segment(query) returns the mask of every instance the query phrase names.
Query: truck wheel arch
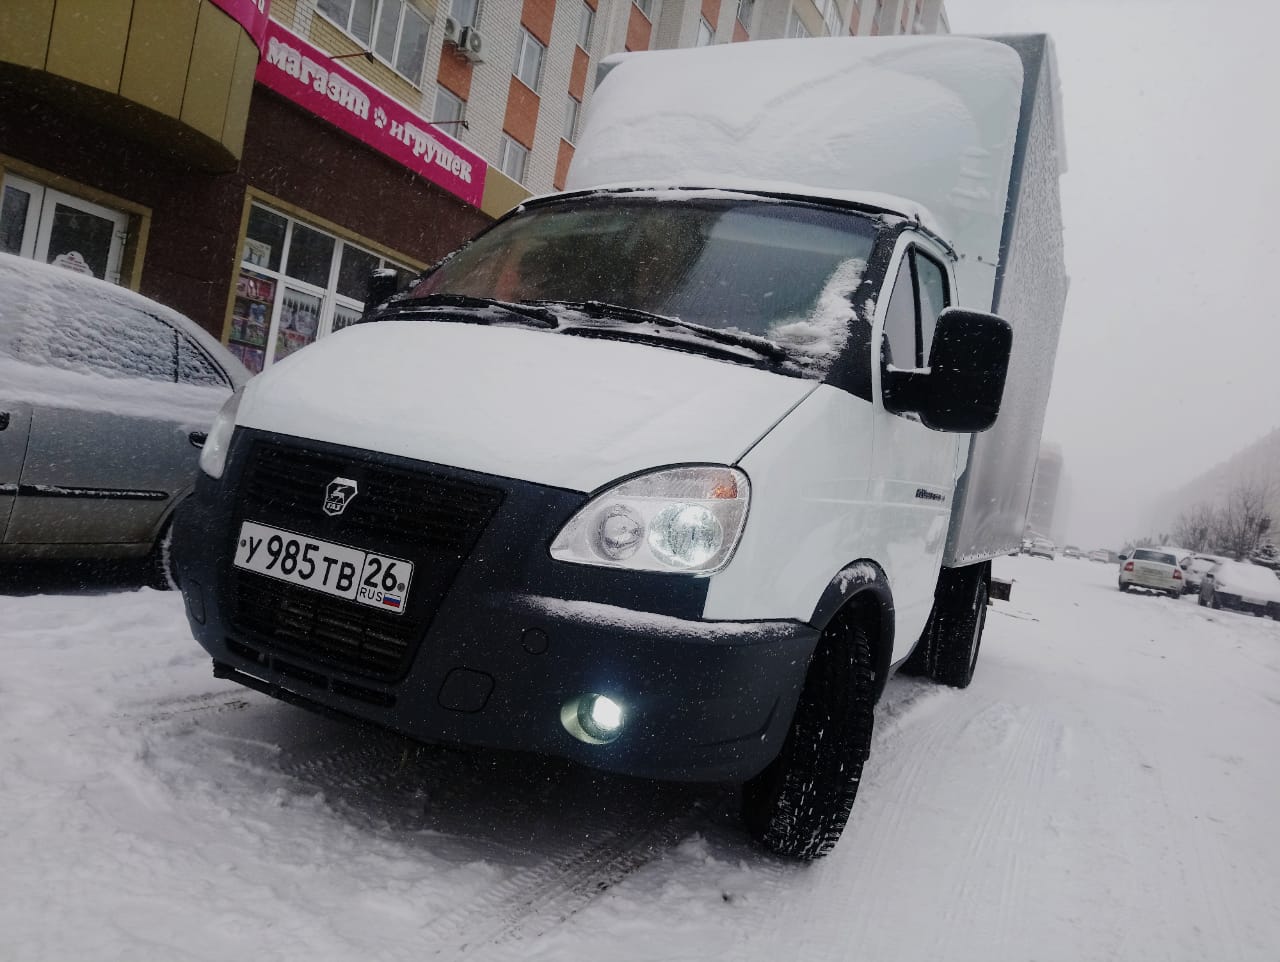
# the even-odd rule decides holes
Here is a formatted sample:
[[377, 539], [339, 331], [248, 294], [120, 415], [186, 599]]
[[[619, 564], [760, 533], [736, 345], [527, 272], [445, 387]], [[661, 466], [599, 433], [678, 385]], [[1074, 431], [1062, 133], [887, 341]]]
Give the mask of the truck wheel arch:
[[895, 628], [895, 608], [887, 577], [880, 565], [870, 559], [858, 559], [844, 566], [830, 581], [820, 597], [809, 623], [820, 631], [824, 631], [837, 614], [850, 606], [856, 606], [863, 610], [863, 619], [871, 633], [872, 662], [876, 685], [875, 697], [877, 702], [889, 678]]

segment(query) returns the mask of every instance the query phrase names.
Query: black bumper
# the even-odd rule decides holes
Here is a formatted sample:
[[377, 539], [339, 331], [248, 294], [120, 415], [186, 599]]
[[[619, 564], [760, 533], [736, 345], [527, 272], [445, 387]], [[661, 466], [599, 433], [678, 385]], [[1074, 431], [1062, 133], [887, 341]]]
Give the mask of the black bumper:
[[[375, 460], [405, 471], [415, 468], [502, 488], [502, 503], [451, 580], [429, 607], [410, 594], [406, 612], [432, 610], [413, 639], [403, 672], [356, 670], [293, 639], [289, 644], [238, 623], [236, 594], [264, 576], [234, 571], [231, 562], [240, 522], [249, 516], [235, 493], [252, 443], [293, 441], [240, 430], [221, 483], [205, 477], [177, 515], [174, 550], [193, 634], [213, 658], [218, 674], [308, 707], [363, 719], [420, 739], [551, 754], [610, 771], [672, 780], [741, 781], [757, 773], [775, 757], [786, 735], [818, 631], [794, 621], [732, 623], [700, 621], [707, 581], [680, 576], [624, 572], [554, 562], [547, 552], [551, 540], [586, 495], [378, 455]], [[608, 695], [624, 708], [623, 733], [608, 745], [589, 744], [572, 736], [560, 720], [563, 706], [590, 692]], [[304, 534], [409, 558], [413, 545], [372, 543], [334, 530], [332, 520], [320, 519]], [[297, 532], [299, 519], [279, 520], [256, 508], [251, 519]], [[367, 453], [307, 443], [330, 454], [368, 459]]]

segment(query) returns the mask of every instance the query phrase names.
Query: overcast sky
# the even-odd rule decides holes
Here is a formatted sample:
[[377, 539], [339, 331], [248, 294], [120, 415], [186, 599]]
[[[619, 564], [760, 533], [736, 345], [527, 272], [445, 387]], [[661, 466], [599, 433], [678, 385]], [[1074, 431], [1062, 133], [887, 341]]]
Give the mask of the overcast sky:
[[1048, 32], [1056, 42], [1065, 110], [1069, 171], [1062, 181], [1067, 265], [1071, 286], [1044, 436], [1061, 444], [1070, 485], [1069, 539], [1084, 546], [1114, 545], [1142, 531], [1141, 508], [1280, 425], [1280, 148], [1280, 49], [1280, 2], [1258, 0], [945, 0], [954, 33]]

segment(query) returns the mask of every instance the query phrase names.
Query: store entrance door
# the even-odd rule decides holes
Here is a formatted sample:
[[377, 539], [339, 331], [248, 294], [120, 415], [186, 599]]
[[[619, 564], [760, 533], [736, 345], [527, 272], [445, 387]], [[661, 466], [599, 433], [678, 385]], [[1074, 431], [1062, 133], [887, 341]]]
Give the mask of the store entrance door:
[[116, 283], [121, 283], [121, 265], [129, 215], [13, 175], [5, 175], [0, 208], [0, 250], [64, 267]]

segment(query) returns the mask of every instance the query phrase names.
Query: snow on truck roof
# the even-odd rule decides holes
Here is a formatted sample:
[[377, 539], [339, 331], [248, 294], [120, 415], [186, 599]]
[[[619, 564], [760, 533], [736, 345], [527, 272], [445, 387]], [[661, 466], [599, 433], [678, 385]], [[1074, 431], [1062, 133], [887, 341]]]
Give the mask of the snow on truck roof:
[[1023, 88], [1022, 60], [1013, 49], [996, 41], [951, 36], [780, 40], [616, 55], [605, 60], [568, 175], [567, 191], [626, 184], [751, 188], [845, 199], [879, 198], [872, 202], [918, 219], [967, 257], [993, 264], [997, 261]]

